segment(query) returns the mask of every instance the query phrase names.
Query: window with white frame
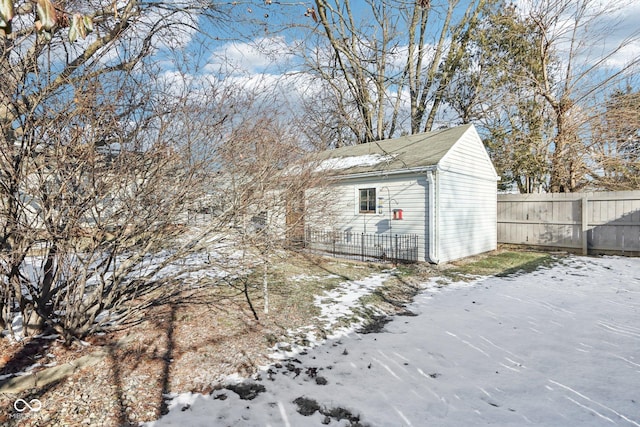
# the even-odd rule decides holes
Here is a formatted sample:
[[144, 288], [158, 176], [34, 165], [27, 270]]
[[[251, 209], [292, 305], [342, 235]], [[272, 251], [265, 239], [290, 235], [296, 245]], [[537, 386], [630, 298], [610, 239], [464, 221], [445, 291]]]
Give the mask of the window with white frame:
[[377, 206], [376, 188], [363, 188], [359, 190], [359, 212], [367, 214], [375, 214]]

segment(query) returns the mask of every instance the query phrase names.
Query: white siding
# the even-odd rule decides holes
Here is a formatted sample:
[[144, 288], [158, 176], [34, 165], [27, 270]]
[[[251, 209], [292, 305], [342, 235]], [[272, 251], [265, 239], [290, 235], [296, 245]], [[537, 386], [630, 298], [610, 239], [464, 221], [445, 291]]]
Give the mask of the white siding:
[[[348, 231], [353, 233], [390, 234], [419, 234], [419, 260], [426, 260], [426, 245], [428, 241], [428, 226], [426, 222], [428, 202], [427, 183], [426, 176], [420, 175], [400, 176], [342, 180], [332, 184], [323, 190], [326, 195], [323, 205], [327, 208], [309, 209], [310, 214], [307, 218], [306, 225], [313, 228], [329, 230]], [[358, 214], [358, 189], [373, 187], [377, 188], [377, 195], [382, 205], [381, 212], [376, 214]], [[393, 209], [403, 209], [403, 220], [392, 220]]]
[[439, 166], [441, 170], [456, 172], [472, 176], [476, 178], [491, 180], [496, 184], [498, 177], [489, 156], [478, 134], [474, 127], [470, 127], [440, 161]]
[[451, 172], [446, 172], [439, 175], [440, 184], [439, 211], [438, 245], [439, 249], [437, 256], [440, 262], [445, 262], [488, 251], [496, 249], [497, 243], [496, 212], [496, 182], [481, 180], [465, 175], [456, 174]]
[[[497, 175], [483, 144], [474, 128], [470, 127], [442, 158], [437, 166], [434, 189], [429, 188], [429, 172], [364, 178], [345, 178], [331, 184], [322, 190], [328, 196], [314, 209], [313, 202], [309, 207], [306, 225], [316, 229], [343, 231], [358, 233], [418, 234], [420, 238], [419, 247], [419, 261], [445, 262], [492, 250], [497, 247]], [[384, 197], [382, 211], [375, 214], [358, 214], [358, 189], [376, 187], [378, 196]], [[433, 220], [433, 259], [429, 259], [430, 229], [429, 220]], [[434, 194], [435, 210], [435, 219], [430, 217], [429, 204], [431, 190]], [[391, 220], [393, 209], [403, 209], [403, 220]]]
[[441, 161], [438, 174], [438, 186], [439, 194], [437, 199], [439, 216], [438, 229], [438, 261], [445, 262], [496, 249], [497, 245], [497, 176], [483, 145], [474, 128], [470, 128]]

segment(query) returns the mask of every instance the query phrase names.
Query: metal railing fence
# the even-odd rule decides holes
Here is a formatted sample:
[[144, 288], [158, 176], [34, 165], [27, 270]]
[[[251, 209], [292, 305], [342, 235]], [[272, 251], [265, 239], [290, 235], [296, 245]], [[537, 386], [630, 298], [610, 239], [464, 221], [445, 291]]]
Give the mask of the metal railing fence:
[[379, 260], [406, 263], [418, 262], [418, 254], [419, 236], [415, 234], [373, 234], [333, 231], [324, 231], [307, 228], [305, 232], [305, 239], [304, 244], [305, 248], [315, 251], [323, 252], [331, 255], [364, 261], [371, 260]]

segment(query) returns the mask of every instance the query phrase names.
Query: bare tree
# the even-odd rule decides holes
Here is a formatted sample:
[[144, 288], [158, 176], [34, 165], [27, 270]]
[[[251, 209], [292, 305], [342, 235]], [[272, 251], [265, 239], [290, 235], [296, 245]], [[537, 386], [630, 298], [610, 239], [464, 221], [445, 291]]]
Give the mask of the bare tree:
[[451, 102], [461, 111], [469, 112], [487, 125], [489, 135], [496, 136], [491, 143], [495, 161], [503, 164], [502, 172], [507, 181], [514, 180], [521, 191], [541, 190], [555, 192], [573, 192], [593, 184], [592, 176], [598, 175], [591, 149], [594, 142], [592, 124], [610, 93], [616, 90], [640, 66], [640, 56], [626, 51], [627, 46], [640, 40], [640, 32], [634, 29], [624, 34], [624, 28], [617, 26], [624, 3], [603, 3], [591, 0], [548, 0], [539, 2], [521, 2], [516, 6], [505, 5], [490, 26], [485, 27], [475, 36], [478, 41], [475, 60], [476, 79], [472, 75], [460, 84], [471, 88], [476, 105], [461, 99]]
[[605, 104], [605, 111], [598, 116], [598, 120], [594, 127], [594, 142], [591, 150], [596, 166], [592, 178], [596, 187], [614, 191], [640, 189], [640, 93], [628, 87], [627, 89], [614, 92]]
[[[256, 319], [258, 315], [253, 303], [249, 297], [248, 287], [259, 285], [250, 281], [256, 277], [256, 270], [260, 270], [264, 314], [269, 313], [269, 267], [274, 257], [283, 256], [282, 249], [294, 247], [304, 239], [304, 220], [309, 203], [305, 194], [310, 187], [318, 187], [321, 179], [314, 171], [313, 166], [305, 158], [306, 153], [301, 147], [292, 127], [279, 112], [278, 103], [274, 101], [267, 103], [239, 122], [219, 150], [222, 175], [226, 184], [226, 193], [230, 199], [224, 202], [236, 206], [234, 213], [235, 223], [241, 235], [234, 243], [243, 255], [242, 264], [247, 275], [239, 275], [239, 282]], [[320, 204], [314, 204], [314, 209], [319, 209]]]
[[179, 84], [159, 80], [158, 54], [168, 59], [173, 46], [178, 47], [193, 34], [197, 15], [212, 11], [210, 4], [194, 2], [58, 2], [42, 0], [1, 4], [2, 37], [0, 41], [2, 64], [0, 118], [1, 137], [0, 218], [2, 224], [0, 264], [0, 326], [6, 327], [21, 313], [28, 335], [49, 326], [59, 331], [67, 339], [83, 336], [114, 321], [119, 321], [165, 295], [163, 286], [186, 276], [189, 268], [175, 268], [176, 262], [199, 250], [205, 232], [185, 239], [180, 226], [185, 205], [201, 196], [201, 183], [211, 165], [202, 144], [203, 134], [226, 120], [224, 114], [210, 117], [197, 131], [187, 129], [189, 107], [199, 105], [178, 90]]
[[467, 63], [453, 81], [446, 93], [446, 102], [456, 110], [464, 122], [475, 122], [483, 128], [486, 144], [495, 166], [502, 178], [499, 184], [503, 189], [509, 189], [515, 184], [520, 192], [527, 193], [538, 191], [546, 187], [549, 175], [548, 154], [552, 152], [553, 130], [553, 111], [542, 96], [531, 85], [532, 76], [539, 76], [542, 72], [536, 59], [537, 49], [540, 38], [537, 28], [530, 20], [522, 19], [519, 10], [513, 5], [503, 5], [483, 22], [472, 36], [469, 48], [461, 60]]
[[316, 80], [326, 114], [331, 114], [333, 126], [349, 129], [355, 142], [366, 142], [388, 138], [403, 132], [414, 133], [431, 129], [442, 109], [445, 91], [459, 68], [464, 64], [461, 59], [474, 28], [491, 1], [479, 0], [462, 5], [456, 0], [438, 2], [406, 1], [367, 1], [363, 4], [317, 0], [310, 14], [317, 38], [310, 38], [304, 54], [309, 69]]

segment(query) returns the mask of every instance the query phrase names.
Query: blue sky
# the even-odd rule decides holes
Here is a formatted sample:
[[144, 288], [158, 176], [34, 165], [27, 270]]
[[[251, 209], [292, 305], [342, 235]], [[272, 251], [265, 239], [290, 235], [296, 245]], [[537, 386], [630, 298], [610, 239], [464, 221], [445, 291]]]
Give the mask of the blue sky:
[[[289, 49], [308, 35], [308, 27], [316, 26], [311, 17], [304, 14], [313, 2], [274, 2], [267, 6], [263, 0], [244, 2], [238, 2], [234, 5], [227, 4], [234, 19], [231, 26], [221, 24], [207, 25], [204, 29], [208, 35], [207, 39], [195, 38], [185, 49], [193, 51], [194, 64], [190, 64], [194, 78], [209, 81], [222, 81], [254, 90], [258, 88], [262, 90], [279, 85], [291, 104], [295, 105], [298, 99], [314, 94], [314, 88], [304, 73], [295, 73], [301, 70], [300, 59], [289, 54]], [[588, 0], [605, 7], [615, 6], [619, 10], [601, 24], [607, 31], [599, 30], [586, 41], [586, 48], [581, 52], [580, 63], [589, 66], [605, 52], [640, 30], [640, 1], [630, 1], [626, 4], [595, 0]], [[625, 64], [632, 59], [640, 57], [640, 40], [625, 44], [620, 50], [601, 65], [610, 70]], [[536, 0], [516, 0], [518, 6], [525, 9], [538, 6], [540, 2]], [[365, 10], [363, 1], [355, 1], [361, 11]], [[468, 3], [461, 0], [460, 8], [464, 9]], [[432, 0], [432, 4], [435, 9], [439, 0]], [[295, 80], [285, 75], [295, 74]], [[199, 46], [195, 41], [204, 43]]]
[[[303, 2], [276, 2], [266, 7], [263, 1], [253, 1], [241, 3], [233, 7], [234, 15], [245, 22], [238, 22], [232, 27], [210, 27], [206, 30], [212, 38], [206, 41], [207, 50], [201, 59], [207, 63], [203, 71], [215, 73], [220, 70], [217, 66], [224, 63], [228, 72], [233, 67], [232, 75], [244, 74], [246, 78], [254, 78], [258, 74], [279, 75], [296, 69], [296, 60], [285, 51], [305, 35], [301, 27], [314, 24], [311, 18], [303, 16], [308, 6]], [[615, 5], [621, 8], [614, 17], [602, 23], [606, 26], [612, 22], [616, 31], [596, 34], [603, 39], [590, 48], [589, 54], [595, 57], [601, 54], [602, 50], [610, 48], [640, 29], [640, 1], [632, 1], [622, 8], [620, 1]], [[634, 43], [627, 43], [619, 52], [607, 61], [607, 65], [615, 67], [625, 63], [640, 54], [640, 43], [637, 39]], [[532, 0], [518, 0], [520, 6], [526, 8], [528, 3], [537, 3]], [[281, 31], [282, 25], [289, 26], [287, 30]], [[462, 7], [466, 7], [463, 1]]]

